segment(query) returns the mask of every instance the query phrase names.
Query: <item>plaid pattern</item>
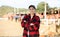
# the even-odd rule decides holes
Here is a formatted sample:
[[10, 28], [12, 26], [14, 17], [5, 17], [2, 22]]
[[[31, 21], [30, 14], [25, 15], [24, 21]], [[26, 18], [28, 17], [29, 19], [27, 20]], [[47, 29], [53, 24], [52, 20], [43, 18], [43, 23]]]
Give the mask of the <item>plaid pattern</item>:
[[[31, 15], [29, 14], [30, 15], [25, 15], [23, 19], [22, 20], [21, 25], [24, 29], [23, 33], [23, 37], [39, 37], [39, 30], [40, 22], [40, 18], [34, 14], [33, 18], [31, 20]], [[35, 25], [30, 25], [32, 23]], [[29, 34], [28, 36], [28, 32], [29, 30]]]

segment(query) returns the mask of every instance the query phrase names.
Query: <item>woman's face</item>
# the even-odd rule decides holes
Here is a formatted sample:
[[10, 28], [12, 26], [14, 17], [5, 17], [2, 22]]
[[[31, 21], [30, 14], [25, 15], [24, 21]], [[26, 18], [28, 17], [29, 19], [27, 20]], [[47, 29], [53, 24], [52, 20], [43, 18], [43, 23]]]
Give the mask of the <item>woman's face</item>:
[[32, 7], [29, 8], [30, 13], [35, 13], [35, 9]]

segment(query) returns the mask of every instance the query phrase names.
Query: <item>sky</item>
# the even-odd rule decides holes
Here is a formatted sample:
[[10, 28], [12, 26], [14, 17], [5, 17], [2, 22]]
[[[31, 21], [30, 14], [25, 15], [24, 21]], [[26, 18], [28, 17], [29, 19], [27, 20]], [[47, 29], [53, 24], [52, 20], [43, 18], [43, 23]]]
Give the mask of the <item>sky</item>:
[[50, 7], [60, 7], [60, 0], [0, 0], [0, 6], [4, 5], [13, 7], [20, 8], [28, 8], [29, 4], [30, 6], [31, 4], [36, 6], [37, 8], [38, 3], [42, 2], [43, 1], [47, 2], [48, 3]]

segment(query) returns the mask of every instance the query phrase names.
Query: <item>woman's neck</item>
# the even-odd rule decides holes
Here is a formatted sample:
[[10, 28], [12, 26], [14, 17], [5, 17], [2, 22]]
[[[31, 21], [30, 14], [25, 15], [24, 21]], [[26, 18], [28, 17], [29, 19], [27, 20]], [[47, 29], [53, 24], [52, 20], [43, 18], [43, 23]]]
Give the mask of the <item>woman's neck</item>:
[[35, 15], [33, 14], [35, 13], [31, 13], [31, 16]]
[[31, 19], [34, 15], [34, 13], [31, 13]]

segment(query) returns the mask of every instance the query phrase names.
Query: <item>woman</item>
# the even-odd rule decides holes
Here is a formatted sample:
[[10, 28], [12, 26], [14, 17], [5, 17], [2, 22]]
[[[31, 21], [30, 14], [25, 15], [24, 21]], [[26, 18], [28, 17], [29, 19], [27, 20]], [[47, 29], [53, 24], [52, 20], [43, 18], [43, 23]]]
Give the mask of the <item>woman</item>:
[[35, 12], [36, 14], [36, 9], [34, 5], [30, 5], [29, 8], [30, 14], [24, 16], [24, 18], [22, 20], [21, 24], [24, 29], [23, 33], [23, 37], [39, 37], [39, 30], [40, 22], [40, 18], [37, 16], [36, 16]]
[[50, 19], [56, 19], [55, 14], [55, 10], [53, 8], [51, 11]]

